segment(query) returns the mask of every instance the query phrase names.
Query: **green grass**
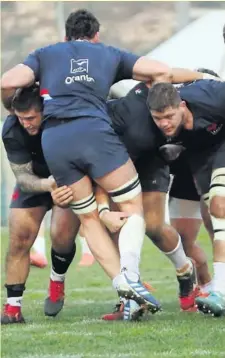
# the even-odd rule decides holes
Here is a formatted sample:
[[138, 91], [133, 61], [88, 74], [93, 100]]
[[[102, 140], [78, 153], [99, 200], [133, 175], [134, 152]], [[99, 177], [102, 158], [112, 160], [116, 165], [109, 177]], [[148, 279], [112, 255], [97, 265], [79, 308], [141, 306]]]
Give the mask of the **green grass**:
[[[23, 301], [23, 313], [27, 321], [26, 325], [2, 326], [2, 357], [9, 358], [85, 358], [89, 357], [116, 358], [130, 358], [134, 357], [147, 358], [156, 357], [161, 358], [168, 357], [172, 358], [209, 357], [225, 357], [225, 320], [209, 317], [194, 313], [180, 313], [177, 296], [177, 285], [173, 267], [167, 259], [146, 239], [143, 251], [141, 270], [143, 279], [150, 282], [156, 289], [155, 296], [161, 300], [163, 311], [153, 316], [149, 316], [144, 322], [137, 323], [123, 322], [105, 322], [100, 319], [102, 314], [110, 311], [117, 300], [117, 296], [111, 288], [111, 283], [97, 264], [89, 268], [78, 269], [77, 264], [80, 254], [78, 253], [68, 272], [66, 283], [66, 302], [63, 310], [54, 320], [43, 315], [43, 304], [47, 291], [50, 267], [43, 269], [31, 268], [30, 275], [27, 283]], [[206, 234], [202, 229], [200, 240], [208, 255], [211, 267], [211, 245]], [[2, 240], [2, 260], [3, 262], [7, 243], [7, 233], [3, 231]], [[5, 293], [3, 289], [3, 303], [5, 299]], [[4, 276], [1, 283], [3, 288]]]

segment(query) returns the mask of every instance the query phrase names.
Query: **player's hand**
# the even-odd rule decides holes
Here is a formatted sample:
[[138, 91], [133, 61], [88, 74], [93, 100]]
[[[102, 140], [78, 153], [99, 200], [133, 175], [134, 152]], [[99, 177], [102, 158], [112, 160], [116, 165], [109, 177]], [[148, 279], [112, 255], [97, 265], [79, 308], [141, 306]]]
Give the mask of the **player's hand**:
[[114, 233], [120, 230], [125, 223], [126, 223], [127, 219], [130, 215], [126, 213], [122, 212], [112, 212], [107, 210], [102, 213], [101, 218], [100, 218], [102, 222], [111, 233]]
[[62, 208], [66, 208], [73, 200], [73, 194], [71, 188], [67, 186], [62, 186], [51, 191], [51, 194], [54, 204]]

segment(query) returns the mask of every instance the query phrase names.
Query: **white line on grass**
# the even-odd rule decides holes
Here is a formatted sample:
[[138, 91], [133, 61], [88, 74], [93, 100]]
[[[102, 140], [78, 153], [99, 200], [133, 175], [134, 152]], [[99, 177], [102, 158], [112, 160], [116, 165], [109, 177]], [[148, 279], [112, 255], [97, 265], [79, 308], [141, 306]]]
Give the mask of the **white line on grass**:
[[[107, 286], [102, 287], [79, 287], [71, 289], [70, 288], [66, 289], [66, 291], [71, 293], [76, 292], [108, 292], [113, 291], [113, 288], [109, 286]], [[167, 280], [161, 280], [157, 281], [150, 281], [150, 283], [154, 288], [154, 285], [161, 285], [165, 284], [170, 286], [173, 285], [177, 285], [177, 283], [174, 279], [173, 281]], [[42, 289], [26, 289], [26, 293], [46, 293], [47, 291], [47, 287], [46, 290]]]

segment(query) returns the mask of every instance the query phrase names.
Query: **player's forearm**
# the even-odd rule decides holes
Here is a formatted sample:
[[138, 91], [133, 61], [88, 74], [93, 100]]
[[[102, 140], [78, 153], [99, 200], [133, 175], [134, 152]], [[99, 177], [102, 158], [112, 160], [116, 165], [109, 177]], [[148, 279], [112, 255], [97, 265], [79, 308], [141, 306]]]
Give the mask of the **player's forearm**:
[[50, 184], [48, 179], [46, 178], [39, 178], [38, 176], [30, 174], [20, 174], [16, 179], [18, 184], [22, 191], [27, 192], [34, 192], [38, 193], [43, 192], [50, 192], [51, 190]]
[[191, 82], [202, 79], [204, 79], [204, 74], [200, 72], [194, 71], [188, 69], [178, 68], [172, 68], [172, 83], [177, 84], [175, 83], [180, 83]]
[[111, 210], [109, 208], [109, 198], [108, 194], [100, 187], [98, 185], [95, 191], [95, 195], [98, 207], [98, 211], [100, 216], [100, 218], [103, 213], [103, 212]]
[[20, 187], [22, 191], [29, 192], [47, 192], [51, 191], [51, 187], [52, 181], [48, 178], [41, 178], [34, 174], [33, 171], [32, 166], [32, 162], [30, 162], [23, 164], [17, 164], [10, 162], [10, 165], [13, 172], [15, 176], [17, 183]]

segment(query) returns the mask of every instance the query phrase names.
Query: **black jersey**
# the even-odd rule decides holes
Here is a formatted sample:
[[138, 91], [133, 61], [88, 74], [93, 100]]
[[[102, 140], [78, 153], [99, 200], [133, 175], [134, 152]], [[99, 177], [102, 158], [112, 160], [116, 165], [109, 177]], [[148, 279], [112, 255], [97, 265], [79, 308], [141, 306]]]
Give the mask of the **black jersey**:
[[9, 161], [16, 164], [24, 164], [32, 161], [33, 171], [37, 176], [47, 178], [50, 174], [46, 163], [43, 154], [41, 144], [41, 130], [36, 136], [30, 136], [24, 128], [20, 124], [18, 118], [14, 115], [9, 115], [6, 119], [3, 126], [2, 133], [2, 139], [6, 150], [7, 156]]

